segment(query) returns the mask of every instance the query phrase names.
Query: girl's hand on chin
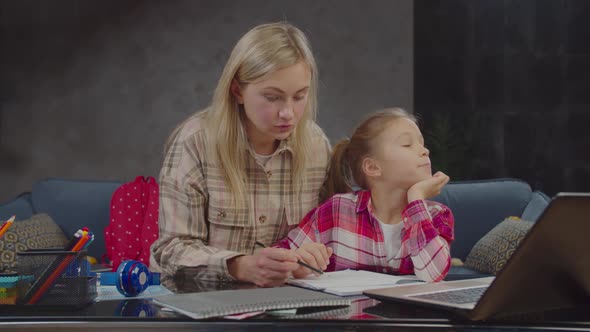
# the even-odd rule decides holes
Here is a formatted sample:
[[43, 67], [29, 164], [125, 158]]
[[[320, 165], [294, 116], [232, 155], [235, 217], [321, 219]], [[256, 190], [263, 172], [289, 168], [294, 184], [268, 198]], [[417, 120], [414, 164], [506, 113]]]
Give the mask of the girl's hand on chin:
[[444, 186], [449, 182], [450, 178], [444, 173], [439, 171], [429, 178], [425, 180], [419, 182], [413, 185], [408, 191], [408, 203], [421, 199], [426, 199], [438, 195], [441, 191]]

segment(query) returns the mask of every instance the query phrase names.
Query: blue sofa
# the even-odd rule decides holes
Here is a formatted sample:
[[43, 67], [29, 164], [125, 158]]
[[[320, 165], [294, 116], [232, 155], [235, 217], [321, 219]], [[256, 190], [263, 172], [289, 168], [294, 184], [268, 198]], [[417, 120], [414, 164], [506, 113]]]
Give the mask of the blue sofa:
[[103, 231], [109, 221], [110, 200], [113, 192], [123, 183], [108, 181], [69, 180], [65, 179], [53, 178], [39, 181], [33, 184], [30, 192], [23, 193], [13, 200], [0, 206], [0, 220], [4, 220], [12, 215], [16, 215], [18, 220], [28, 219], [31, 215], [39, 213], [47, 213], [62, 229], [69, 238], [79, 229], [85, 226], [95, 233], [95, 240], [88, 248], [88, 254], [99, 259], [105, 252], [104, 236]]
[[[446, 186], [441, 194], [433, 199], [450, 207], [455, 217], [455, 231], [456, 239], [452, 246], [452, 256], [464, 260], [475, 243], [496, 225], [509, 216], [518, 216], [527, 220], [536, 220], [549, 202], [549, 198], [541, 192], [533, 192], [527, 183], [514, 179], [492, 179], [494, 180], [452, 182]], [[103, 231], [109, 220], [109, 207], [112, 194], [122, 183], [105, 181], [84, 181], [60, 179], [40, 180], [32, 186], [31, 192], [24, 193], [11, 201], [0, 205], [0, 220], [4, 220], [13, 214], [17, 214], [17, 220], [26, 219], [37, 213], [48, 213], [63, 230], [67, 236], [71, 236], [77, 229], [86, 226], [95, 231], [96, 237], [95, 241], [89, 248], [89, 255], [100, 258], [105, 251]], [[453, 267], [449, 275], [477, 274], [475, 272], [463, 267]]]

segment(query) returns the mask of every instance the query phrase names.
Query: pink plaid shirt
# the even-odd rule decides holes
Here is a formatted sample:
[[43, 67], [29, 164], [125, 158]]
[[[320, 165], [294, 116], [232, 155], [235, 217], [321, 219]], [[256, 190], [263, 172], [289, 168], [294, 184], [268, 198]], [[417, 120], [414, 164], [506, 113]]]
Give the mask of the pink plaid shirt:
[[448, 273], [450, 266], [450, 244], [454, 238], [454, 218], [450, 209], [444, 205], [433, 201], [421, 200], [413, 201], [401, 212], [404, 225], [402, 232], [401, 247], [398, 253], [393, 259], [387, 260], [383, 234], [378, 221], [371, 212], [370, 191], [357, 191], [359, 192], [336, 195], [308, 213], [296, 228], [290, 231], [286, 238], [278, 242], [273, 246], [283, 248], [296, 249], [306, 242], [320, 242], [334, 249], [326, 271], [334, 271], [346, 269], [365, 270], [396, 274], [415, 274], [424, 281], [433, 282], [442, 280]]

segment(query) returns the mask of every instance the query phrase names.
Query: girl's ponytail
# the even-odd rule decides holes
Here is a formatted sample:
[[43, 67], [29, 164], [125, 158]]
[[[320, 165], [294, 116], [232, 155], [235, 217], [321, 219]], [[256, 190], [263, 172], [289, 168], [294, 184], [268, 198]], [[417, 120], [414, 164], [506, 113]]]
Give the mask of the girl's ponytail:
[[333, 148], [332, 154], [326, 179], [322, 188], [322, 191], [320, 195], [320, 203], [334, 195], [340, 193], [352, 192], [352, 188], [350, 184], [351, 178], [351, 172], [348, 157], [348, 150], [350, 139], [341, 139]]

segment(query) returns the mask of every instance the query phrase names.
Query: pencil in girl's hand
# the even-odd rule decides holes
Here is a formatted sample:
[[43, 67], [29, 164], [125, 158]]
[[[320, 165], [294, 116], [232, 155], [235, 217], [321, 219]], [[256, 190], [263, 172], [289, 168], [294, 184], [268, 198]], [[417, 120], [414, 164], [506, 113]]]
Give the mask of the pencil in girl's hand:
[[0, 225], [0, 238], [2, 238], [2, 237], [10, 227], [14, 221], [15, 219], [15, 215], [13, 215], [13, 216], [3, 223], [1, 227]]

